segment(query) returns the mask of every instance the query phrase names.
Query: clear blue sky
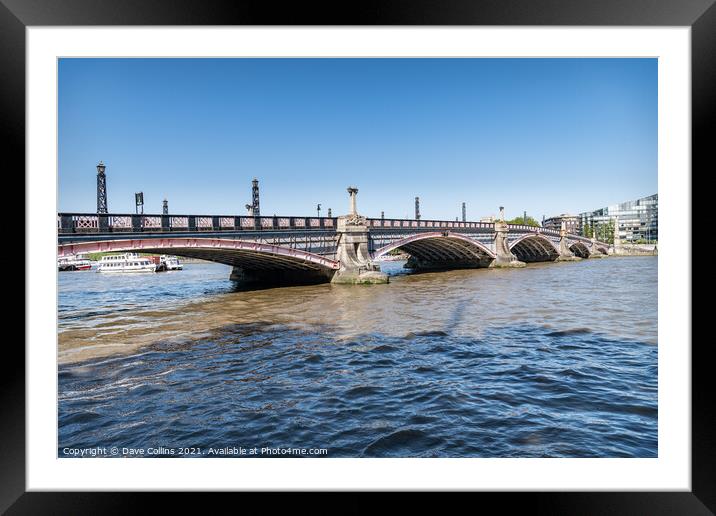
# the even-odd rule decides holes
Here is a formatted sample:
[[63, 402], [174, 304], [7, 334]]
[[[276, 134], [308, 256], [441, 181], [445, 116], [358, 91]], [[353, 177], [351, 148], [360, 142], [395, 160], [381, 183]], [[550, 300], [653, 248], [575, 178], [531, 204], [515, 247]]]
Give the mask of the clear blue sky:
[[317, 202], [337, 215], [348, 212], [347, 185], [358, 186], [358, 211], [366, 216], [413, 217], [415, 195], [420, 197], [422, 218], [455, 219], [465, 200], [470, 221], [496, 213], [503, 204], [509, 219], [526, 211], [536, 219], [565, 212], [578, 213], [657, 192], [657, 59], [61, 59], [59, 63], [59, 211], [96, 212], [96, 163], [102, 159], [107, 166], [109, 212], [134, 212], [134, 192], [144, 191], [145, 213], [159, 213], [165, 195], [172, 213], [213, 214], [244, 214], [253, 176], [260, 180], [262, 214], [313, 215]]

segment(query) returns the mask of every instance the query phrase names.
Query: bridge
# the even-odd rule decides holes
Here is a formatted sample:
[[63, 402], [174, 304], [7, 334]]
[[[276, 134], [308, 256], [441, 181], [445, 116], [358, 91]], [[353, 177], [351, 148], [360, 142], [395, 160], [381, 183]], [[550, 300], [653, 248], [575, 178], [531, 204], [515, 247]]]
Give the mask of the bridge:
[[610, 244], [566, 232], [525, 225], [512, 225], [504, 222], [504, 214], [495, 222], [449, 221], [414, 219], [367, 218], [358, 214], [355, 205], [357, 189], [349, 188], [351, 207], [350, 215], [335, 217], [177, 215], [59, 213], [57, 217], [58, 256], [97, 252], [134, 252], [159, 253], [202, 259], [232, 266], [231, 279], [247, 283], [307, 284], [331, 281], [335, 283], [387, 283], [387, 276], [381, 272], [376, 261], [392, 251], [402, 251], [410, 255], [406, 267], [418, 270], [439, 270], [490, 267], [522, 267], [531, 262], [569, 261], [608, 255]]

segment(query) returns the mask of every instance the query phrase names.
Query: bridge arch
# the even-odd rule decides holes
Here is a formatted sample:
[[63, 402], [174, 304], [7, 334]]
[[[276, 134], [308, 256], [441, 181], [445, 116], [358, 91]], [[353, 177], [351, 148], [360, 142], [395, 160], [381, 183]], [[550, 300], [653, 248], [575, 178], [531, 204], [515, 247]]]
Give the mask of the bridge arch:
[[310, 252], [257, 242], [216, 238], [192, 238], [173, 237], [169, 238], [157, 238], [93, 241], [58, 245], [58, 257], [82, 253], [105, 252], [137, 252], [167, 254], [184, 257], [201, 259], [233, 266], [235, 270], [250, 271], [253, 275], [270, 279], [271, 276], [294, 275], [303, 277], [330, 278], [339, 267], [339, 262]]
[[609, 255], [610, 244], [606, 242], [591, 239], [570, 234], [568, 248], [576, 255], [585, 258], [595, 254]]
[[495, 253], [481, 242], [464, 235], [445, 231], [447, 232], [429, 232], [416, 234], [397, 240], [374, 251], [372, 255], [373, 259], [378, 258], [396, 249], [400, 249], [412, 256], [407, 265], [428, 269], [488, 267], [495, 257]]
[[559, 248], [548, 238], [542, 235], [533, 233], [526, 233], [509, 243], [510, 251], [517, 256], [518, 260], [529, 263], [534, 262], [555, 261], [559, 256]]
[[573, 241], [569, 246], [570, 251], [576, 256], [583, 258], [588, 258], [592, 254], [588, 246], [584, 242], [580, 241]]

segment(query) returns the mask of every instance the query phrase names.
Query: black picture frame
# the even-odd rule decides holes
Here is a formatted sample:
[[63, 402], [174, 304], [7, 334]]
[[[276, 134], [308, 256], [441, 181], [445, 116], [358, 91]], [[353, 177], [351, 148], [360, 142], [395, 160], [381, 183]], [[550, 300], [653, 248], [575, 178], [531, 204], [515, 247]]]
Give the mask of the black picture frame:
[[[25, 166], [25, 28], [29, 26], [104, 25], [450, 25], [691, 26], [692, 49], [692, 170], [716, 170], [708, 131], [716, 117], [716, 0], [445, 0], [363, 1], [344, 4], [322, 4], [292, 3], [279, 9], [270, 2], [203, 0], [0, 0], [1, 136], [6, 148], [5, 163], [14, 162], [17, 171]], [[716, 510], [716, 473], [714, 394], [709, 354], [710, 338], [692, 343], [692, 492], [599, 492], [577, 493], [552, 492], [480, 494], [500, 504], [523, 504], [532, 512], [550, 514], [713, 514]], [[25, 493], [25, 354], [19, 346], [6, 346], [0, 405], [0, 461], [0, 510], [9, 514], [125, 514], [146, 508], [150, 497], [160, 497], [161, 503], [185, 503], [185, 497], [176, 494], [70, 493]], [[356, 513], [370, 510], [374, 502], [353, 495], [340, 512]], [[422, 503], [419, 495], [411, 500]]]

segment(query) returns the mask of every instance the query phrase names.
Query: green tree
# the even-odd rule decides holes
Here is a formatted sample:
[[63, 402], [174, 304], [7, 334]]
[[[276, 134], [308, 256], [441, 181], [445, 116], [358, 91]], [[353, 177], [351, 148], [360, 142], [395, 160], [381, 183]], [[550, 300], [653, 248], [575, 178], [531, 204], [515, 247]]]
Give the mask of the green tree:
[[592, 228], [591, 224], [587, 223], [585, 223], [582, 228], [582, 234], [584, 237], [591, 238], [593, 234]]
[[614, 220], [610, 220], [607, 226], [606, 240], [605, 241], [606, 243], [613, 244], [614, 242], [615, 229], [615, 225]]
[[505, 221], [509, 224], [522, 225], [527, 225], [535, 227], [539, 227], [541, 225], [534, 218], [528, 215], [525, 222], [525, 218], [523, 216], [512, 219]]
[[[615, 225], [613, 220], [611, 220], [607, 223], [599, 223], [595, 225], [593, 233], [595, 238], [600, 241], [610, 244], [613, 244], [614, 240]], [[585, 236], [592, 237], [592, 232], [591, 228], [585, 228]]]

